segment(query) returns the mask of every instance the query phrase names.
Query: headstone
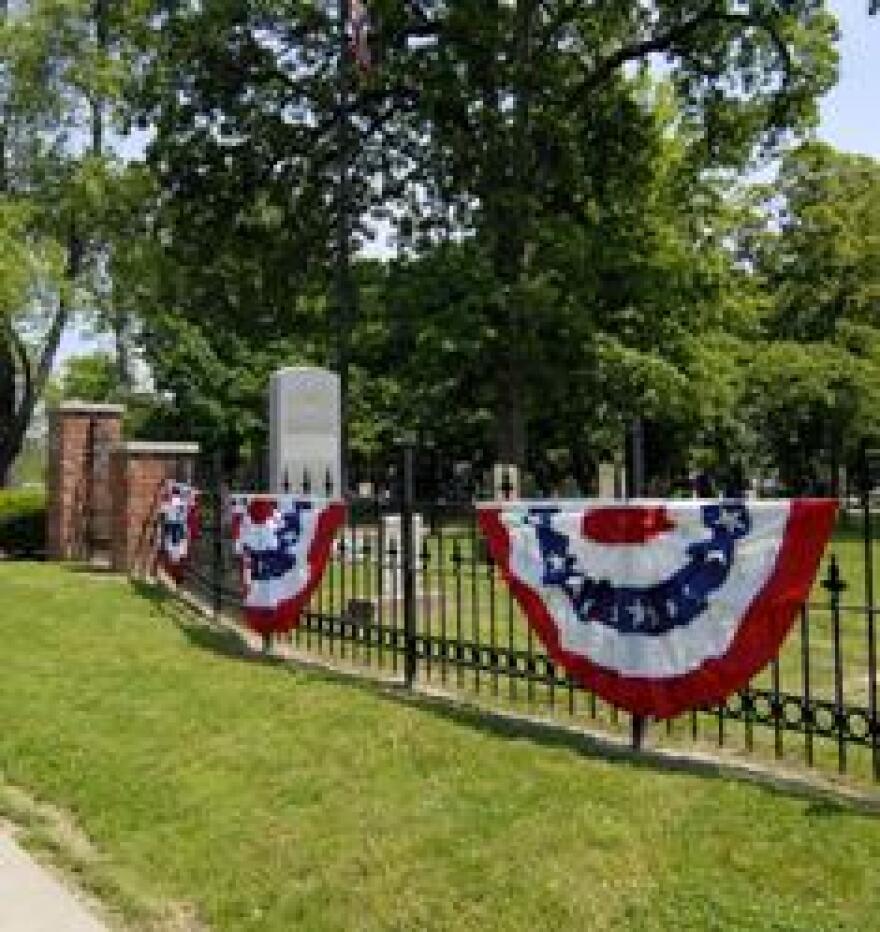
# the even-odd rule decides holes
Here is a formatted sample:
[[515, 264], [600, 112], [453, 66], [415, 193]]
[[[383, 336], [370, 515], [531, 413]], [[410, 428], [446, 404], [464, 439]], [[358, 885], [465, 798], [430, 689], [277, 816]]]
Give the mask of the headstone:
[[[344, 546], [340, 548], [341, 538], [337, 543], [337, 555], [344, 562], [364, 562], [367, 572], [375, 572], [381, 563], [381, 585], [374, 596], [357, 596], [348, 600], [347, 615], [352, 624], [370, 625], [382, 617], [382, 613], [401, 612], [404, 598], [403, 550], [401, 534], [401, 515], [383, 516], [381, 526], [369, 525], [347, 530]], [[433, 585], [435, 567], [424, 559], [429, 533], [424, 517], [416, 513], [413, 517], [415, 593], [421, 612], [430, 601], [438, 611], [440, 596]]]
[[600, 462], [598, 469], [598, 498], [605, 499], [611, 500], [616, 498], [617, 480], [617, 468], [613, 462]]
[[626, 469], [622, 465], [609, 461], [599, 463], [598, 474], [598, 498], [612, 500], [621, 500], [627, 497]]
[[320, 368], [298, 367], [279, 370], [271, 377], [269, 394], [270, 446], [270, 488], [275, 493], [303, 491], [303, 479], [308, 476], [309, 490], [316, 495], [326, 494], [328, 473], [334, 497], [341, 494], [341, 403], [339, 376]]
[[494, 501], [513, 500], [520, 498], [520, 473], [517, 465], [495, 464], [492, 475], [492, 496]]
[[[401, 530], [401, 517], [397, 515], [388, 515], [383, 518], [383, 552], [381, 556], [383, 562], [382, 597], [386, 599], [403, 599], [403, 552]], [[413, 542], [417, 592], [420, 592], [424, 567], [422, 556], [427, 539], [428, 534], [423, 517], [416, 513], [413, 517]]]

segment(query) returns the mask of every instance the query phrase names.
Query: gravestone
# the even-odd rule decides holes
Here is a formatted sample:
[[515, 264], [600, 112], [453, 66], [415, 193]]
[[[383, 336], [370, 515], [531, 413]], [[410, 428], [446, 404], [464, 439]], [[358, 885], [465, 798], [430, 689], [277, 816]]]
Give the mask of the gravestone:
[[[339, 561], [349, 564], [367, 563], [376, 566], [380, 561], [384, 571], [382, 595], [388, 595], [392, 587], [392, 574], [402, 580], [402, 569], [403, 547], [401, 529], [401, 514], [384, 514], [376, 521], [353, 522], [342, 530], [335, 541], [334, 552]], [[413, 514], [414, 553], [417, 571], [421, 572], [422, 562], [421, 558], [429, 533], [424, 517], [420, 514]], [[397, 591], [403, 592], [400, 584]]]
[[[337, 540], [337, 556], [348, 562], [364, 561], [374, 571], [379, 570], [380, 584], [374, 596], [349, 598], [347, 615], [350, 620], [358, 624], [370, 624], [382, 617], [402, 617], [404, 593], [403, 550], [400, 515], [386, 515], [381, 518], [382, 525], [381, 532], [376, 525], [346, 531], [344, 549]], [[425, 611], [429, 601], [436, 606], [440, 597], [432, 587], [435, 568], [424, 556], [430, 532], [422, 515], [413, 514], [413, 562], [415, 573], [415, 597], [420, 606], [419, 611]]]
[[317, 495], [327, 494], [327, 478], [329, 474], [333, 497], [342, 495], [341, 480], [341, 400], [339, 376], [327, 370], [308, 367], [280, 369], [271, 376], [269, 392], [270, 450], [270, 490], [277, 493], [304, 491], [303, 480], [308, 477], [309, 491]]
[[599, 499], [612, 500], [623, 499], [627, 497], [626, 480], [625, 470], [615, 462], [606, 461], [600, 463], [598, 469], [598, 495]]
[[515, 500], [520, 498], [520, 472], [517, 465], [495, 464], [492, 473], [492, 497], [493, 501]]

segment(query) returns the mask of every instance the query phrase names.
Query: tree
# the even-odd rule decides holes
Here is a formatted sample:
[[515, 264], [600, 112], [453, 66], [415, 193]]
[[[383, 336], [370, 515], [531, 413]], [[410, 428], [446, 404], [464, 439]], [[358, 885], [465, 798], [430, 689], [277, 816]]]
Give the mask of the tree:
[[[584, 228], [593, 225], [590, 208], [603, 177], [591, 169], [605, 158], [628, 157], [640, 138], [625, 138], [639, 104], [628, 91], [624, 66], [663, 54], [682, 109], [682, 121], [702, 135], [704, 165], [741, 167], [759, 145], [772, 146], [787, 129], [797, 131], [815, 120], [815, 97], [830, 85], [834, 75], [833, 20], [818, 3], [751, 2], [618, 3], [599, 6], [519, 0], [506, 3], [462, 2], [403, 6], [420, 12], [414, 23], [398, 4], [382, 5], [386, 65], [378, 79], [388, 95], [406, 87], [415, 102], [397, 125], [402, 168], [392, 169], [389, 186], [407, 188], [422, 230], [449, 224], [451, 214], [458, 232], [472, 232], [489, 255], [496, 283], [496, 329], [509, 334], [505, 357], [493, 361], [500, 455], [509, 461], [522, 462], [528, 405], [529, 333], [534, 312], [526, 305], [530, 279], [541, 274], [534, 250], [543, 220], [563, 217]], [[402, 40], [416, 37], [436, 41], [415, 51]], [[623, 133], [605, 133], [616, 117]], [[420, 192], [430, 192], [427, 211]]]
[[[61, 336], [82, 296], [83, 289], [94, 282], [97, 266], [93, 244], [100, 240], [100, 211], [112, 173], [102, 153], [103, 103], [119, 80], [121, 69], [106, 40], [106, 4], [89, 0], [32, 0], [22, 5], [0, 7], [0, 58], [4, 62], [0, 82], [0, 209], [25, 217], [17, 238], [30, 255], [21, 267], [29, 272], [15, 301], [4, 309], [0, 366], [4, 382], [17, 382], [19, 389], [5, 396], [0, 416], [0, 482], [4, 479], [21, 445], [51, 371]], [[90, 105], [92, 146], [84, 148], [77, 140], [86, 127], [82, 113], [84, 104]]]
[[[165, 252], [184, 287], [174, 286], [188, 323], [213, 340], [209, 318], [246, 341], [256, 328], [252, 308], [277, 333], [292, 334], [302, 296], [329, 292], [337, 229], [338, 127], [342, 119], [357, 142], [349, 166], [356, 241], [363, 236], [365, 218], [383, 219], [394, 228], [404, 256], [421, 257], [443, 242], [470, 241], [474, 268], [489, 269], [478, 324], [486, 333], [481, 408], [493, 411], [496, 455], [514, 463], [524, 461], [527, 422], [537, 423], [546, 393], [540, 379], [551, 363], [562, 305], [567, 328], [596, 294], [596, 287], [572, 288], [561, 277], [590, 278], [582, 262], [598, 250], [618, 271], [600, 283], [604, 309], [584, 316], [595, 326], [606, 309], [610, 316], [661, 290], [663, 264], [638, 266], [638, 234], [615, 236], [626, 223], [641, 228], [632, 194], [656, 163], [651, 82], [646, 77], [652, 56], [665, 57], [676, 132], [686, 139], [691, 180], [708, 171], [737, 170], [788, 133], [798, 133], [816, 121], [816, 99], [835, 79], [834, 20], [815, 0], [727, 2], [723, 0], [588, 5], [565, 2], [454, 0], [444, 3], [377, 0], [371, 4], [377, 66], [358, 80], [350, 100], [339, 101], [336, 84], [338, 33], [334, 4], [286, 0], [219, 4], [170, 3], [144, 74], [144, 119], [157, 127], [150, 158], [160, 184]], [[673, 384], [681, 374], [663, 367], [656, 344], [645, 338], [596, 340], [607, 378], [632, 369], [613, 418], [622, 420], [655, 404], [649, 383]], [[332, 356], [327, 324], [305, 332], [304, 357]], [[645, 323], [663, 322], [670, 301], [654, 301]], [[579, 340], [579, 375], [596, 381]], [[609, 336], [634, 325], [628, 318], [601, 328]], [[546, 262], [551, 253], [558, 260], [548, 282]], [[624, 276], [639, 268], [638, 286]]]
[[826, 144], [811, 142], [790, 153], [783, 162], [776, 198], [766, 206], [772, 225], [757, 243], [756, 262], [775, 298], [775, 309], [769, 325], [774, 336], [802, 341], [832, 339], [840, 323], [844, 320], [880, 328], [880, 162], [869, 157], [841, 153]]
[[71, 357], [65, 363], [59, 377], [47, 389], [47, 397], [52, 400], [62, 400], [75, 399], [99, 402], [116, 402], [121, 400], [126, 386], [120, 381], [118, 368], [114, 356], [102, 350], [93, 353]]
[[751, 368], [748, 407], [763, 430], [759, 432], [765, 458], [779, 465], [788, 485], [799, 489], [836, 480], [837, 465], [855, 466], [860, 440], [880, 441], [880, 419], [877, 414], [880, 385], [880, 163], [871, 158], [841, 153], [826, 145], [811, 141], [788, 154], [782, 164], [779, 186], [757, 188], [763, 199], [762, 210], [742, 238], [744, 255], [769, 298], [763, 329], [771, 342], [757, 349]]

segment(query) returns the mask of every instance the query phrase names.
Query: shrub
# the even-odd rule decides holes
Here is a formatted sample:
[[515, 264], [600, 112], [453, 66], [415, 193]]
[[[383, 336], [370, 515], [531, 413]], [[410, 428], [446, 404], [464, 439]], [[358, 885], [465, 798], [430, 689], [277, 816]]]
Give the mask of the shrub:
[[46, 547], [46, 492], [41, 489], [0, 489], [0, 554], [16, 557], [31, 557], [44, 554]]

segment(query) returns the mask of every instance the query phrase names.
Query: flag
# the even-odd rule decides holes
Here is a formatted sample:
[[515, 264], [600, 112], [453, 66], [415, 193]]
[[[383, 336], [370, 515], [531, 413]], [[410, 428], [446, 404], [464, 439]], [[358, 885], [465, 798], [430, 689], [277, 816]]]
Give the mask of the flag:
[[834, 524], [837, 504], [830, 499], [767, 502], [737, 501], [641, 503], [623, 507], [587, 501], [549, 503], [525, 502], [480, 506], [479, 520], [493, 558], [551, 658], [565, 668], [571, 678], [611, 703], [634, 714], [668, 719], [686, 710], [718, 704], [742, 687], [775, 657], [811, 587]]
[[346, 31], [350, 54], [362, 72], [368, 72], [372, 65], [372, 57], [369, 42], [371, 24], [368, 12], [364, 0], [349, 0], [349, 16]]
[[240, 561], [245, 617], [248, 627], [261, 634], [289, 632], [298, 625], [301, 613], [321, 579], [329, 558], [334, 537], [346, 517], [343, 503], [308, 496], [286, 495], [236, 495], [231, 498], [233, 536]]
[[168, 481], [164, 484], [160, 499], [158, 520], [159, 526], [159, 562], [167, 574], [178, 583], [182, 578], [185, 566], [190, 556], [192, 542], [198, 538], [200, 531], [199, 513], [198, 509], [199, 493], [186, 483]]

